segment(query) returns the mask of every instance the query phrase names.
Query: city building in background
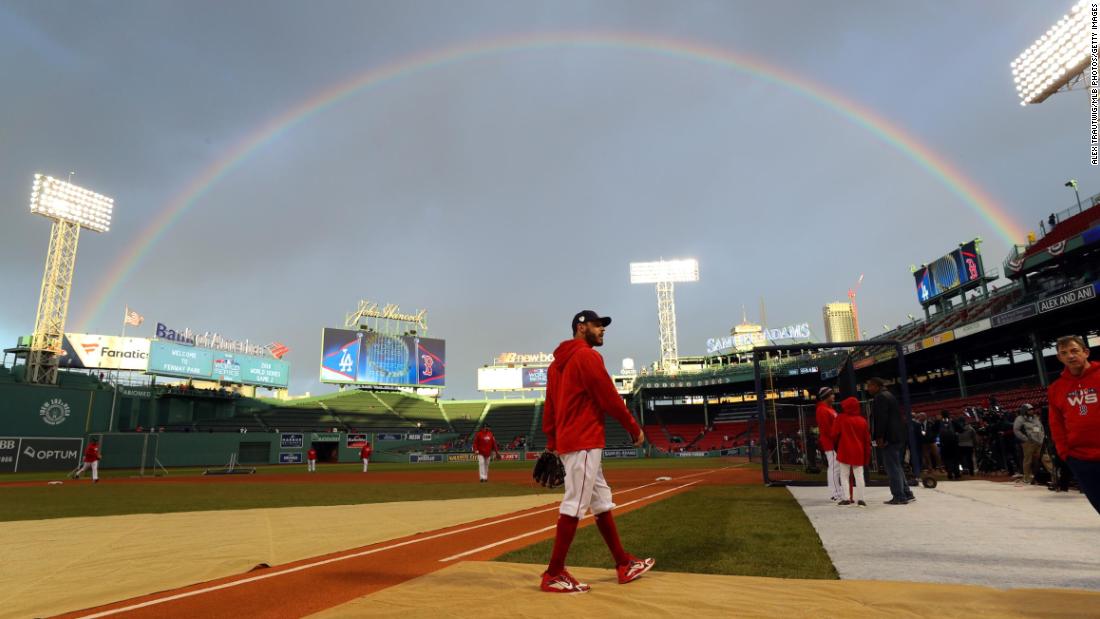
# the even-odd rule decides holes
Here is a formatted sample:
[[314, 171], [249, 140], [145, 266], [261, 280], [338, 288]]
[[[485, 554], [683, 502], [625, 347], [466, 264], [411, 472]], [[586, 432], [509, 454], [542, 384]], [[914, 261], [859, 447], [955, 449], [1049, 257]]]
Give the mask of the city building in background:
[[825, 305], [823, 309], [823, 316], [827, 342], [847, 342], [856, 341], [860, 338], [856, 332], [853, 309], [851, 304], [846, 302], [832, 302]]

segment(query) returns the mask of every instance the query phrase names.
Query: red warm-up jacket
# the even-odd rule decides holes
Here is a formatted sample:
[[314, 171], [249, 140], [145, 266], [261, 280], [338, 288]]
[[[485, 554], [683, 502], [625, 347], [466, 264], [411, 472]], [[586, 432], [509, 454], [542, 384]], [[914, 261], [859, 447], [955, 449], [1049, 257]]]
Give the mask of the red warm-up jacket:
[[371, 457], [373, 450], [371, 444], [366, 444], [361, 448], [360, 455], [361, 459], [368, 459]]
[[830, 404], [824, 401], [817, 403], [815, 412], [817, 425], [819, 430], [819, 443], [822, 451], [835, 451], [835, 444], [832, 437], [833, 430], [832, 427], [837, 416], [836, 412]]
[[1100, 461], [1100, 362], [1092, 361], [1080, 377], [1074, 376], [1067, 370], [1048, 388], [1049, 422], [1052, 437], [1059, 455], [1063, 459], [1070, 457], [1082, 460]]
[[498, 450], [498, 445], [491, 431], [483, 428], [475, 435], [474, 442], [474, 449], [476, 453], [486, 457], [490, 456], [493, 452]]
[[548, 439], [547, 449], [563, 453], [605, 447], [605, 414], [612, 415], [635, 440], [643, 432], [619, 395], [605, 367], [602, 356], [583, 340], [571, 339], [561, 343], [554, 352], [554, 360], [549, 369], [547, 392], [543, 414], [543, 430]]
[[99, 461], [101, 457], [98, 444], [89, 444], [86, 448], [84, 454], [83, 462], [94, 462]]
[[859, 401], [855, 397], [850, 397], [841, 402], [842, 413], [833, 422], [833, 438], [837, 447], [837, 461], [852, 466], [864, 466], [870, 463], [871, 441], [868, 424], [861, 413]]

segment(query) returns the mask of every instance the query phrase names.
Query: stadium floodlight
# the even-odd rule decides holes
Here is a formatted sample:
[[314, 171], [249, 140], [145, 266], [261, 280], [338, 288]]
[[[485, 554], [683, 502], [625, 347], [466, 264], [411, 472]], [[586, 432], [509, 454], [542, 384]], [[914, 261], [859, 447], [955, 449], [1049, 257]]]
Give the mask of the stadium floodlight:
[[630, 263], [631, 284], [637, 284], [667, 282], [693, 282], [699, 280], [699, 272], [698, 261], [694, 259], [687, 259], [683, 260], [676, 260], [649, 262], [638, 262]]
[[113, 199], [61, 180], [41, 174], [35, 174], [30, 203], [31, 212], [55, 219], [65, 220], [96, 232], [105, 232], [109, 230], [113, 208]]
[[50, 218], [53, 223], [36, 317], [35, 328], [27, 364], [28, 382], [40, 384], [57, 384], [58, 358], [62, 352], [62, 344], [73, 275], [80, 229], [85, 228], [97, 232], [109, 231], [113, 207], [112, 199], [64, 181], [35, 173], [30, 202], [31, 212]]
[[678, 366], [678, 349], [676, 331], [674, 296], [674, 282], [693, 282], [699, 280], [698, 260], [693, 259], [663, 260], [653, 262], [636, 262], [630, 263], [631, 284], [655, 284], [658, 298], [658, 313], [660, 332], [661, 369], [668, 373], [674, 373]]
[[1041, 102], [1053, 94], [1063, 89], [1070, 89], [1073, 85], [1082, 80], [1091, 61], [1091, 46], [1088, 31], [1091, 27], [1090, 16], [1086, 0], [1079, 0], [1072, 10], [1010, 64], [1022, 106]]

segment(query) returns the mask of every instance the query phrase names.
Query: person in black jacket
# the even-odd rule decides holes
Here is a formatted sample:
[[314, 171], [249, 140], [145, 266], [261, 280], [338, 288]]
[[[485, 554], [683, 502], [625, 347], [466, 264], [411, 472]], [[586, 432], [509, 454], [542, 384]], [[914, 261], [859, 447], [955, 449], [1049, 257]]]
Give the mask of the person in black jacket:
[[895, 505], [903, 505], [915, 499], [906, 482], [901, 458], [907, 439], [907, 427], [896, 398], [886, 389], [884, 381], [876, 376], [867, 380], [866, 390], [872, 397], [872, 416], [874, 444], [882, 450], [884, 464], [889, 480], [892, 497], [886, 504]]

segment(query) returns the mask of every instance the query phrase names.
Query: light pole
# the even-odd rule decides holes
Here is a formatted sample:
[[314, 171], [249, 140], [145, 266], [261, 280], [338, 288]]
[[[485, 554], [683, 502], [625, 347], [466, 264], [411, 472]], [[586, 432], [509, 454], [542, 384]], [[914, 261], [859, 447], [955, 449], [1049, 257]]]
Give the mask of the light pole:
[[28, 382], [38, 384], [57, 384], [58, 358], [61, 352], [80, 229], [85, 228], [98, 233], [109, 231], [113, 208], [112, 199], [64, 181], [40, 174], [35, 174], [30, 203], [31, 212], [46, 217], [52, 221], [52, 228], [36, 317], [35, 329], [27, 365]]
[[1080, 198], [1078, 188], [1078, 183], [1076, 179], [1070, 179], [1063, 185], [1067, 187], [1072, 187], [1075, 193], [1079, 209], [1079, 213], [1083, 212]]
[[674, 282], [693, 282], [699, 280], [699, 272], [698, 261], [694, 259], [630, 263], [630, 278], [632, 284], [655, 284], [658, 298], [658, 314], [660, 330], [661, 368], [665, 373], [675, 373], [678, 367], [678, 353], [674, 298]]

